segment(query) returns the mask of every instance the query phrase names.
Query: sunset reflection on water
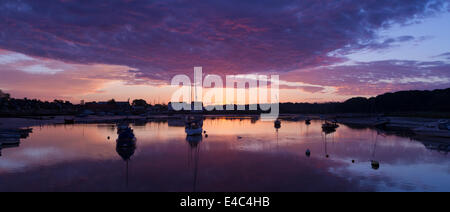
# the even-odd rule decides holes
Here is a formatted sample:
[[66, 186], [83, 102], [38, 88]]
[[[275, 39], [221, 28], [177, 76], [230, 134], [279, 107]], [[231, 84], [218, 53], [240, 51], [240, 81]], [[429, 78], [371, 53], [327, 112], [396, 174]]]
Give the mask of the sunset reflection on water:
[[[186, 138], [184, 128], [166, 121], [131, 124], [137, 139], [136, 149], [130, 152], [131, 158], [128, 162], [128, 167], [116, 148], [116, 126], [112, 124], [54, 125], [35, 127], [29, 138], [22, 140], [19, 147], [3, 148], [0, 160], [0, 191], [431, 191], [450, 190], [450, 160], [446, 152], [427, 149], [423, 143], [409, 138], [390, 135], [370, 129], [352, 129], [342, 124], [335, 133], [325, 135], [321, 131], [321, 121], [314, 121], [308, 127], [304, 122], [282, 121], [282, 127], [277, 131], [272, 122], [265, 122], [244, 118], [240, 119], [208, 118], [203, 124], [208, 136], [199, 139]], [[371, 167], [370, 160], [380, 161], [380, 167], [377, 171]], [[305, 155], [307, 148], [312, 152], [310, 158]]]

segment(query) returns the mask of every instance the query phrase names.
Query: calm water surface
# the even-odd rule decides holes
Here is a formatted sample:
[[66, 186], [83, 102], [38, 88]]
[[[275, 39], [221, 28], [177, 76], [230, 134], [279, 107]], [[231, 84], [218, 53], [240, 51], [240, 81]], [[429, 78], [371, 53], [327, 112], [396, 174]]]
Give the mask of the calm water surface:
[[[276, 132], [272, 122], [253, 121], [249, 119], [206, 119], [204, 125], [209, 137], [186, 139], [183, 127], [169, 126], [168, 122], [150, 122], [140, 126], [131, 124], [137, 138], [137, 145], [135, 149], [116, 149], [116, 128], [112, 124], [62, 125], [36, 127], [27, 139], [23, 139], [18, 147], [2, 148], [0, 159], [0, 191], [450, 191], [450, 160], [447, 153], [426, 148], [427, 142], [414, 140], [404, 137], [380, 134], [370, 129], [352, 129], [342, 125], [335, 133], [326, 135], [321, 133], [321, 121], [314, 121], [309, 127], [302, 122], [294, 122], [282, 121], [282, 127]], [[371, 160], [380, 161], [380, 167], [376, 170], [371, 167]], [[304, 152], [311, 149], [311, 156], [307, 157]]]

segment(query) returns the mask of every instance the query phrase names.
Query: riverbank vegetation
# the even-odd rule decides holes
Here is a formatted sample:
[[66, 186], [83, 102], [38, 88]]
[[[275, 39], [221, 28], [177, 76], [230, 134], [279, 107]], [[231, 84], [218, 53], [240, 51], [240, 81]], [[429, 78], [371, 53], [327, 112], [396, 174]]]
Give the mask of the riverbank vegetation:
[[[285, 114], [339, 114], [343, 113], [366, 114], [380, 114], [392, 116], [405, 116], [439, 118], [443, 118], [450, 117], [450, 88], [428, 91], [403, 91], [391, 93], [387, 93], [370, 98], [360, 97], [351, 98], [343, 102], [313, 103], [280, 103], [280, 113]], [[98, 114], [105, 115], [133, 115], [154, 113], [163, 114], [185, 113], [189, 111], [170, 111], [170, 105], [149, 105], [145, 100], [139, 99], [132, 102], [119, 102], [112, 100], [105, 102], [90, 102], [83, 104], [74, 104], [68, 101], [58, 100], [51, 102], [34, 99], [19, 99], [11, 98], [9, 94], [5, 93], [0, 90], [0, 117], [6, 117], [60, 115], [78, 115], [84, 113], [88, 115]], [[219, 111], [203, 111], [204, 114], [258, 114], [266, 111], [259, 110], [255, 111], [249, 110], [250, 106], [246, 105], [244, 110], [239, 110], [229, 111], [225, 110]], [[237, 109], [237, 104], [233, 106]]]

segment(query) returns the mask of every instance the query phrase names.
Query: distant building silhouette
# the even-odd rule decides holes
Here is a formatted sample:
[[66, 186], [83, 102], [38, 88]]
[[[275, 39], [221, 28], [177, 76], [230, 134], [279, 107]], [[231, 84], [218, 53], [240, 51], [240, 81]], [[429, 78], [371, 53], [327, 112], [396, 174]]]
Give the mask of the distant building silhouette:
[[4, 93], [1, 89], [0, 91], [0, 99], [9, 99], [10, 98], [10, 94], [6, 93]]

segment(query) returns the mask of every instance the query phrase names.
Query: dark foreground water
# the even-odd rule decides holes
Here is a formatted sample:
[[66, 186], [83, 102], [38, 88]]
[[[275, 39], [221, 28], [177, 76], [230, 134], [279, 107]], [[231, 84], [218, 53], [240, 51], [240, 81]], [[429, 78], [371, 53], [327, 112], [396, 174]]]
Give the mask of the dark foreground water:
[[[131, 125], [137, 137], [137, 147], [128, 149], [116, 149], [116, 127], [110, 124], [66, 125], [35, 127], [33, 133], [17, 147], [2, 148], [0, 159], [0, 191], [450, 191], [450, 159], [446, 151], [432, 150], [440, 144], [434, 139], [432, 143], [427, 139], [420, 141], [398, 136], [381, 134], [369, 129], [352, 129], [342, 125], [335, 133], [326, 135], [321, 133], [321, 121], [314, 121], [309, 127], [302, 122], [283, 122], [277, 134], [272, 122], [253, 121], [249, 119], [207, 119], [203, 125], [209, 137], [186, 139], [183, 127], [170, 126], [167, 122], [151, 122], [141, 126]], [[380, 164], [379, 169], [373, 169], [370, 160], [377, 160]], [[304, 152], [311, 149], [311, 156], [307, 157]]]

